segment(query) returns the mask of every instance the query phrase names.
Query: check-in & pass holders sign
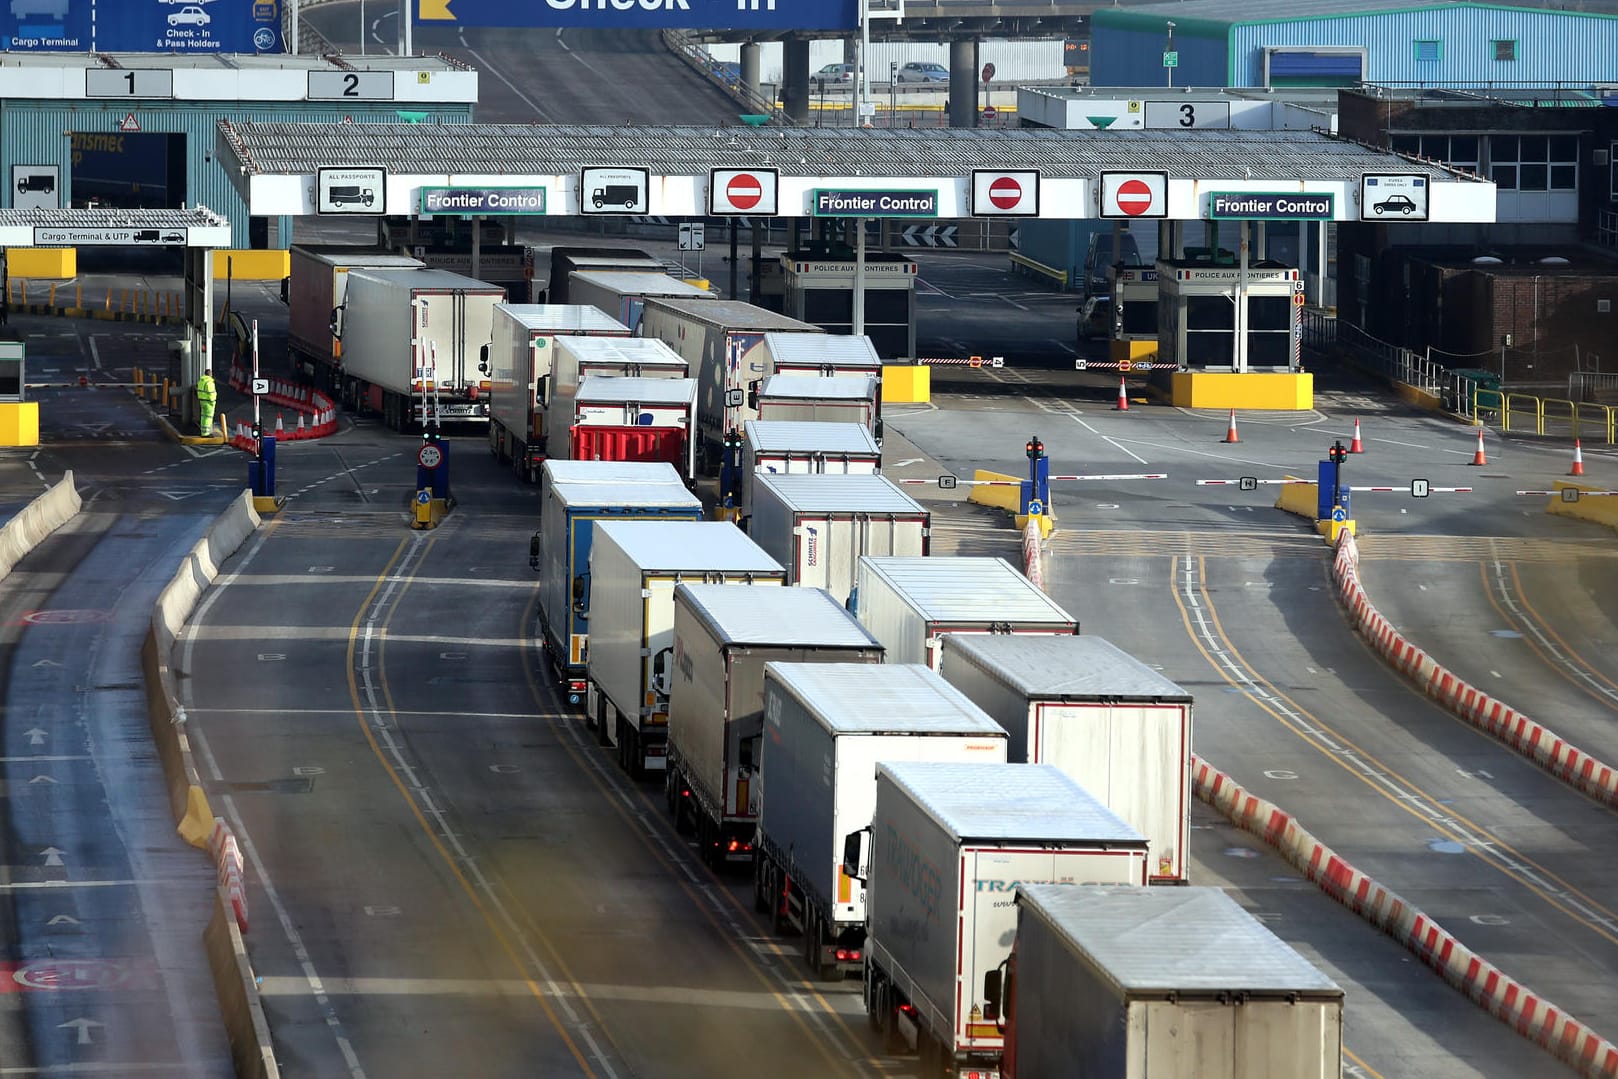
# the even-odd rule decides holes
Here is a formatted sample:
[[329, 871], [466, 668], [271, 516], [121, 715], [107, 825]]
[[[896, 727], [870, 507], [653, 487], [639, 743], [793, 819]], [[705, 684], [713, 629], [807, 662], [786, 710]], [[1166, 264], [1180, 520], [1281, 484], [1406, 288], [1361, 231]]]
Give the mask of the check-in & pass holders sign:
[[939, 214], [939, 195], [935, 191], [817, 189], [811, 193], [811, 215], [818, 217], [877, 217], [900, 218], [936, 218]]
[[462, 215], [485, 214], [512, 215], [545, 215], [547, 211], [546, 189], [542, 187], [493, 187], [489, 188], [427, 187], [420, 190], [420, 212], [424, 214]]
[[1287, 221], [1331, 221], [1335, 215], [1335, 196], [1330, 193], [1255, 193], [1249, 192], [1229, 193], [1213, 192], [1208, 195], [1208, 218], [1213, 219], [1278, 220]]

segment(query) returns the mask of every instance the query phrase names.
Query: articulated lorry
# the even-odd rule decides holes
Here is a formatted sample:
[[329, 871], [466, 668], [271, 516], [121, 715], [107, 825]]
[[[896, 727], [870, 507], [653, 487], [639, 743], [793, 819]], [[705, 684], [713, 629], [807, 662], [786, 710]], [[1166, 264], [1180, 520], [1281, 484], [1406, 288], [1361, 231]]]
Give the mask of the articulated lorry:
[[754, 474], [748, 533], [760, 546], [787, 567], [789, 584], [827, 589], [839, 604], [846, 604], [855, 587], [857, 568], [861, 556], [927, 556], [930, 539], [930, 513], [886, 477], [872, 475], [809, 474]]
[[379, 249], [347, 245], [293, 245], [289, 251], [290, 275], [287, 284], [289, 358], [296, 372], [323, 391], [337, 392], [342, 364], [342, 343], [333, 332], [334, 312], [345, 304], [349, 273], [355, 269], [421, 269], [425, 264], [420, 260]]
[[571, 273], [566, 293], [571, 302], [590, 304], [633, 329], [638, 328], [645, 303], [648, 299], [675, 299], [700, 301], [716, 298], [714, 293], [664, 273], [619, 271], [592, 271]]
[[1102, 638], [1091, 636], [1019, 636], [950, 634], [941, 638], [941, 675], [1008, 730], [1011, 761], [1054, 764], [1148, 838], [1153, 849], [1149, 883], [1187, 884], [1193, 699], [1188, 691]]
[[856, 423], [868, 426], [879, 445], [882, 437], [882, 422], [880, 412], [880, 383], [871, 375], [841, 375], [828, 377], [815, 375], [775, 374], [764, 379], [756, 396], [757, 418], [761, 421], [806, 421]]
[[674, 588], [687, 582], [759, 587], [784, 586], [785, 570], [729, 522], [695, 522], [597, 521], [589, 561], [588, 599], [590, 634], [587, 664], [587, 714], [593, 718], [601, 744], [615, 747], [620, 765], [635, 778], [666, 768], [670, 687], [672, 683]]
[[492, 340], [485, 348], [480, 369], [491, 378], [489, 446], [497, 461], [510, 461], [516, 474], [526, 482], [537, 482], [541, 466], [547, 454], [546, 402], [556, 362], [557, 340], [565, 336], [587, 336], [599, 338], [629, 338], [629, 328], [593, 307], [577, 305], [499, 304], [495, 310]]
[[343, 346], [338, 396], [349, 409], [374, 412], [397, 431], [423, 423], [422, 402], [426, 402], [428, 422], [488, 421], [490, 382], [477, 370], [483, 348], [492, 338], [495, 307], [506, 299], [502, 288], [446, 271], [429, 269], [356, 269], [349, 271], [346, 299], [332, 314], [333, 332]]
[[817, 978], [840, 978], [863, 971], [867, 889], [843, 869], [846, 836], [871, 825], [876, 799], [876, 765], [880, 762], [917, 760], [1004, 764], [1007, 738], [1003, 729], [933, 672], [917, 664], [771, 663], [765, 666], [762, 778], [755, 845], [754, 899], [758, 910], [769, 913], [773, 932], [799, 931], [805, 959]]
[[947, 634], [1076, 635], [1080, 630], [1078, 621], [1003, 559], [983, 557], [913, 557], [867, 556], [860, 558], [852, 606], [860, 620], [888, 649], [890, 662], [924, 663], [937, 671], [941, 638]]
[[871, 826], [846, 838], [844, 871], [867, 885], [867, 921], [864, 996], [871, 1023], [886, 1034], [889, 1045], [914, 1049], [920, 1058], [922, 1077], [990, 1078], [1001, 1058], [1002, 1034], [983, 994], [987, 977], [1006, 961], [1017, 922], [1014, 898], [1018, 885], [1039, 882], [1066, 885], [1139, 885], [1145, 883], [1148, 840], [1059, 770], [1048, 765], [885, 762], [876, 765], [876, 803]]
[[543, 489], [540, 528], [530, 542], [530, 566], [542, 575], [538, 616], [541, 641], [550, 665], [570, 703], [581, 704], [587, 691], [586, 661], [589, 626], [589, 559], [596, 523], [606, 520], [703, 520], [700, 500], [687, 489], [677, 471], [667, 463], [549, 461], [542, 468]]
[[763, 343], [768, 373], [827, 377], [844, 376], [870, 376], [880, 381], [882, 374], [882, 361], [870, 339], [864, 335], [834, 334], [822, 332], [772, 332], [764, 336]]
[[590, 375], [582, 379], [573, 397], [575, 413], [570, 429], [569, 458], [577, 460], [661, 461], [673, 464], [688, 481], [694, 478], [693, 430], [697, 388], [695, 380], [684, 378], [651, 378]]
[[1003, 975], [990, 974], [985, 1014], [1004, 1012], [1003, 1079], [1253, 1079], [1341, 1079], [1344, 991], [1217, 888], [1081, 887], [1023, 884], [1017, 892], [1017, 936]]
[[669, 699], [668, 760], [664, 790], [678, 829], [694, 831], [703, 860], [714, 867], [752, 860], [757, 814], [757, 775], [761, 758], [764, 665], [768, 662], [881, 663], [883, 648], [825, 591], [809, 588], [749, 589], [724, 585], [682, 584], [674, 590], [673, 661]]
[[877, 475], [881, 468], [881, 452], [869, 428], [856, 423], [748, 420], [744, 425], [743, 451], [738, 504], [744, 519], [750, 515], [756, 475], [812, 474]]
[[624, 272], [663, 276], [669, 268], [662, 261], [639, 249], [607, 247], [555, 246], [548, 251], [549, 274], [545, 301], [556, 304], [588, 303], [592, 301], [574, 299], [571, 294], [572, 279], [577, 272]]
[[642, 338], [568, 337], [559, 340], [552, 356], [553, 368], [546, 385], [546, 451], [551, 459], [568, 457], [572, 451], [572, 428], [577, 416], [575, 396], [582, 379], [595, 375], [657, 379], [680, 379], [689, 376], [686, 361], [660, 341]]

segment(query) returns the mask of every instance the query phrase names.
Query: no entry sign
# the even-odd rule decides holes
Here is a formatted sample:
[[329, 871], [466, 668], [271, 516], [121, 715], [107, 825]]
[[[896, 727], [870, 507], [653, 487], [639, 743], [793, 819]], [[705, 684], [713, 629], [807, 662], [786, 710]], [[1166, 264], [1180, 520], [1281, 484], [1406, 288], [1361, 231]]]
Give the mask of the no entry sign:
[[1164, 218], [1167, 214], [1167, 174], [1162, 172], [1138, 173], [1104, 172], [1101, 176], [1101, 217], [1106, 218]]
[[770, 216], [778, 214], [778, 170], [761, 168], [744, 169], [715, 169], [711, 171], [709, 190], [709, 212], [713, 215], [747, 215]]
[[974, 216], [1039, 216], [1040, 173], [1036, 170], [973, 170], [970, 213]]

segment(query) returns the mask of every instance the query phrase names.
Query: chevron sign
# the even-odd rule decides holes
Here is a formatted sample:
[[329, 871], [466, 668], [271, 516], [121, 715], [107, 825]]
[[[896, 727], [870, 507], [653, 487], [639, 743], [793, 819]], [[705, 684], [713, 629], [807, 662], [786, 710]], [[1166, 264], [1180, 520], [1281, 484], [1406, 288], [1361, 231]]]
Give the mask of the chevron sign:
[[910, 246], [945, 247], [958, 247], [957, 240], [958, 225], [912, 225], [902, 229], [901, 238], [905, 244]]

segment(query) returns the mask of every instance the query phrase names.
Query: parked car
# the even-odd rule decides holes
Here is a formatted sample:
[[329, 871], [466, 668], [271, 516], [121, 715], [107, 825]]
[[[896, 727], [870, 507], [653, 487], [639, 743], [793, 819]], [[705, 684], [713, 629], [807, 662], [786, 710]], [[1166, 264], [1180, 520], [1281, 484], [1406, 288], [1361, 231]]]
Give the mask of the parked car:
[[1113, 307], [1111, 297], [1107, 295], [1091, 295], [1079, 309], [1078, 329], [1080, 338], [1086, 340], [1111, 337], [1113, 329]]
[[817, 91], [823, 93], [829, 88], [839, 88], [853, 85], [854, 79], [855, 65], [843, 63], [826, 64], [812, 76], [812, 81]]
[[896, 83], [948, 83], [950, 77], [948, 69], [944, 65], [934, 62], [924, 62], [914, 61], [905, 64], [899, 69], [895, 77]]
[[1396, 194], [1373, 204], [1373, 211], [1379, 215], [1386, 213], [1397, 212], [1407, 216], [1417, 210], [1416, 204], [1410, 197], [1400, 194]]

